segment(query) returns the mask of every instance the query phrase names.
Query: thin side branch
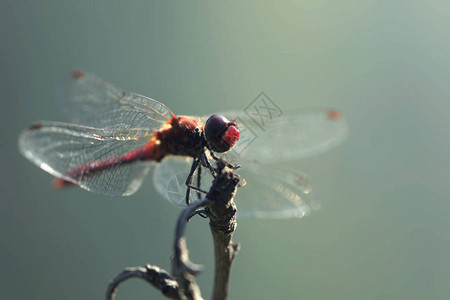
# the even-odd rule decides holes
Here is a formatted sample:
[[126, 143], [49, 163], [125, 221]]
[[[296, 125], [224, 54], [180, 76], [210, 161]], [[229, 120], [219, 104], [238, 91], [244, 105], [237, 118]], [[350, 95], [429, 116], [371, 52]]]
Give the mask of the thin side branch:
[[179, 294], [181, 299], [198, 300], [202, 299], [199, 287], [198, 286], [195, 281], [195, 276], [203, 270], [203, 266], [192, 263], [189, 259], [185, 236], [185, 228], [188, 221], [196, 212], [200, 207], [204, 207], [209, 201], [206, 197], [205, 199], [192, 203], [184, 209], [178, 220], [175, 233], [174, 252], [174, 256], [172, 260], [172, 271], [179, 285]]
[[163, 295], [171, 299], [180, 300], [178, 289], [178, 283], [172, 278], [168, 272], [156, 266], [148, 265], [145, 267], [134, 267], [126, 268], [113, 279], [111, 281], [108, 286], [106, 293], [106, 300], [114, 300], [116, 291], [119, 284], [126, 280], [134, 277], [142, 279], [149, 283], [157, 289], [161, 291]]

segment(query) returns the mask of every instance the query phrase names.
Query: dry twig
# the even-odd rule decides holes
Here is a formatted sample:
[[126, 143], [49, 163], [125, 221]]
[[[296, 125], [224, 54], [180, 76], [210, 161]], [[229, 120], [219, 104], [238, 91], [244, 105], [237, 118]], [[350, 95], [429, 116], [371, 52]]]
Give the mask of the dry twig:
[[106, 294], [106, 299], [114, 299], [117, 288], [120, 283], [124, 281], [133, 277], [141, 278], [149, 283], [162, 292], [162, 294], [171, 299], [180, 299], [178, 292], [178, 283], [170, 276], [168, 272], [156, 266], [148, 265], [145, 267], [136, 267], [126, 268], [113, 279], [108, 286]]
[[195, 202], [185, 208], [179, 217], [175, 233], [174, 254], [172, 261], [172, 270], [175, 280], [164, 270], [149, 265], [145, 268], [139, 267], [126, 269], [112, 280], [108, 288], [106, 300], [113, 299], [118, 285], [125, 280], [134, 277], [142, 278], [151, 284], [169, 298], [174, 299], [181, 299], [198, 300], [202, 299], [199, 288], [195, 281], [195, 276], [203, 270], [203, 266], [190, 262], [184, 234], [186, 225], [189, 219], [200, 212], [208, 216], [210, 220], [210, 227], [213, 237], [215, 253], [215, 274], [213, 296], [213, 300], [224, 300], [228, 298], [229, 282], [232, 263], [240, 246], [231, 242], [231, 238], [236, 226], [236, 207], [233, 200], [239, 180], [237, 176], [228, 169], [224, 161], [220, 160], [217, 162], [216, 177], [205, 199]]

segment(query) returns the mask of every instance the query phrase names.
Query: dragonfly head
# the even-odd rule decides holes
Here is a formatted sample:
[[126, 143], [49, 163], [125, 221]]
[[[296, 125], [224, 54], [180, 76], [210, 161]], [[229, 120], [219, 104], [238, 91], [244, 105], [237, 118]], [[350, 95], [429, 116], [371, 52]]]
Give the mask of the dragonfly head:
[[230, 150], [235, 144], [239, 138], [239, 131], [236, 126], [236, 123], [227, 119], [221, 115], [216, 114], [209, 117], [205, 124], [204, 130], [206, 141], [209, 146], [213, 151], [221, 153]]

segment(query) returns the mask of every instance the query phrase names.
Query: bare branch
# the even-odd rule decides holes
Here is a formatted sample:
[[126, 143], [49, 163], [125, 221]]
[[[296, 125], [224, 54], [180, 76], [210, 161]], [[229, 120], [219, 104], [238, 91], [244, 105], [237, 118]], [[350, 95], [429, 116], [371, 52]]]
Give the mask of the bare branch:
[[217, 161], [217, 175], [205, 199], [194, 203], [185, 208], [178, 220], [174, 248], [175, 253], [172, 264], [172, 271], [179, 284], [179, 292], [181, 296], [190, 299], [201, 299], [199, 288], [196, 284], [194, 276], [204, 268], [189, 261], [188, 252], [184, 235], [186, 223], [202, 207], [206, 208], [200, 211], [210, 218], [210, 226], [213, 236], [216, 260], [215, 267], [215, 278], [213, 299], [227, 299], [228, 295], [229, 279], [232, 262], [238, 250], [239, 246], [231, 243], [231, 238], [236, 226], [236, 207], [233, 201], [239, 179], [226, 167], [226, 163], [222, 160]]
[[233, 200], [239, 180], [236, 175], [224, 168], [225, 162], [219, 160], [218, 165], [219, 172], [207, 196], [211, 201], [208, 207], [210, 211], [210, 227], [213, 237], [215, 256], [215, 273], [213, 295], [212, 300], [223, 300], [228, 299], [230, 274], [231, 272], [231, 267], [239, 249], [239, 245], [232, 243], [232, 236], [236, 226], [236, 206]]
[[135, 277], [140, 278], [144, 280], [149, 283], [162, 292], [163, 295], [171, 299], [181, 299], [178, 294], [178, 283], [172, 278], [168, 272], [156, 266], [148, 265], [145, 267], [136, 267], [126, 268], [113, 279], [111, 281], [108, 286], [106, 294], [106, 300], [114, 300], [116, 291], [119, 284], [128, 279]]
[[113, 300], [118, 284], [130, 278], [135, 277], [143, 279], [151, 284], [169, 298], [183, 300], [202, 300], [200, 290], [195, 281], [195, 276], [203, 270], [203, 266], [190, 262], [186, 244], [185, 229], [187, 223], [194, 215], [202, 213], [210, 218], [210, 226], [214, 241], [215, 255], [215, 274], [213, 300], [224, 300], [228, 298], [229, 280], [232, 263], [240, 246], [232, 243], [231, 239], [236, 226], [236, 207], [233, 200], [239, 180], [227, 166], [223, 160], [218, 160], [216, 172], [217, 175], [205, 199], [193, 203], [185, 208], [178, 219], [175, 233], [174, 254], [172, 261], [172, 270], [175, 280], [165, 271], [155, 266], [147, 265], [146, 268], [141, 267], [127, 268], [114, 278], [109, 284], [106, 295], [107, 300]]

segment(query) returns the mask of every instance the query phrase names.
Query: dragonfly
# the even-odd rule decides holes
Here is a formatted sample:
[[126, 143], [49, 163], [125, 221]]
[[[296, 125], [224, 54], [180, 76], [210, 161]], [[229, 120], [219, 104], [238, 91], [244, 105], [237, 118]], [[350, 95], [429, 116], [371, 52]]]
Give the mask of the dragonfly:
[[[239, 191], [237, 198], [238, 217], [282, 218], [302, 217], [319, 205], [312, 195], [309, 180], [300, 172], [280, 167], [279, 163], [297, 160], [320, 154], [340, 144], [348, 134], [347, 123], [338, 111], [327, 109], [314, 109], [289, 112], [268, 121], [263, 126], [254, 116], [244, 111], [225, 112], [204, 117], [177, 116], [163, 103], [141, 95], [123, 90], [89, 72], [77, 70], [70, 73], [58, 89], [58, 100], [62, 110], [68, 116], [70, 123], [47, 121], [38, 122], [25, 129], [19, 137], [19, 150], [25, 157], [45, 171], [56, 177], [53, 185], [57, 188], [75, 185], [92, 192], [109, 196], [128, 196], [134, 194], [141, 186], [150, 169], [154, 168], [153, 181], [158, 193], [175, 205], [183, 206], [202, 197], [202, 186], [208, 185], [214, 177], [214, 169], [209, 161], [218, 160], [219, 153], [229, 162], [228, 167], [235, 169], [247, 184]], [[202, 168], [206, 168], [209, 172], [202, 172]]]

